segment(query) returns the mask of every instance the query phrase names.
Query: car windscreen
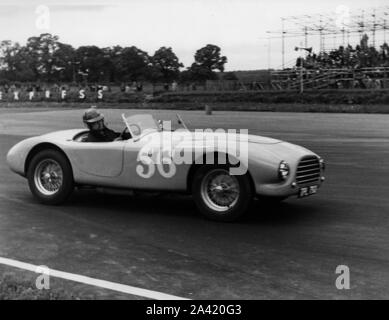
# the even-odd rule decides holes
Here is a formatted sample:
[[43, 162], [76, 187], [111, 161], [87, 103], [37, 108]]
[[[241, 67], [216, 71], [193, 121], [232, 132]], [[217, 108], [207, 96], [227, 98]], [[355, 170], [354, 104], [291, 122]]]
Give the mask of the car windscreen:
[[149, 132], [160, 131], [160, 128], [158, 124], [152, 115], [146, 114], [127, 116], [127, 117], [123, 114], [122, 116], [125, 123], [130, 132], [133, 137], [139, 137]]

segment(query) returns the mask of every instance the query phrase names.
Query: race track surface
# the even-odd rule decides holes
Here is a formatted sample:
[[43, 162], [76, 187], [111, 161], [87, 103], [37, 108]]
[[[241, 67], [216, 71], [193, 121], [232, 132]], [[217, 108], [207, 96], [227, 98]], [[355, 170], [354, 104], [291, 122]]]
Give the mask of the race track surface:
[[[0, 256], [60, 270], [194, 299], [265, 299], [322, 298], [326, 299], [389, 298], [389, 115], [314, 114], [286, 113], [218, 112], [206, 117], [203, 112], [180, 112], [190, 128], [245, 128], [251, 133], [278, 138], [302, 145], [320, 154], [327, 162], [326, 181], [317, 195], [304, 199], [290, 199], [283, 203], [273, 206], [256, 203], [247, 218], [237, 223], [218, 223], [205, 220], [198, 214], [190, 197], [171, 195], [141, 195], [135, 197], [104, 195], [91, 191], [76, 192], [66, 205], [55, 207], [44, 206], [37, 203], [30, 193], [26, 180], [9, 171], [5, 160], [6, 154], [11, 146], [25, 137], [62, 129], [81, 127], [82, 110], [40, 110], [36, 112], [0, 110]], [[351, 290], [338, 290], [335, 285], [337, 265], [348, 265], [351, 273]], [[108, 123], [117, 130], [123, 128], [119, 117], [123, 110], [104, 110]], [[157, 118], [174, 118], [174, 111], [156, 111]], [[81, 286], [72, 285], [73, 290], [82, 290]], [[113, 297], [106, 293], [97, 297]], [[128, 110], [127, 114], [140, 112]]]

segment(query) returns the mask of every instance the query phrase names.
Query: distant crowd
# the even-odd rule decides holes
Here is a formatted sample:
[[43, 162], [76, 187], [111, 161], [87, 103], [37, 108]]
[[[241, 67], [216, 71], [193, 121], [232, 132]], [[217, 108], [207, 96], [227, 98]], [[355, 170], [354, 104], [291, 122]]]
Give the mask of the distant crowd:
[[[304, 70], [303, 75], [303, 81], [304, 87], [322, 89], [320, 88], [339, 89], [389, 89], [389, 67], [387, 68], [382, 68], [361, 70], [339, 69]], [[277, 74], [276, 72], [272, 78], [271, 83], [272, 89], [279, 90], [290, 90], [298, 88], [301, 84], [301, 75], [299, 70], [287, 70]]]
[[378, 50], [373, 46], [369, 46], [368, 41], [368, 36], [364, 35], [361, 40], [359, 45], [353, 46], [349, 45], [345, 47], [341, 46], [337, 49], [328, 52], [310, 53], [304, 58], [298, 58], [296, 62], [298, 68], [302, 63], [305, 69], [340, 69], [342, 68], [353, 69], [374, 68], [379, 67], [389, 67], [389, 46], [387, 43], [383, 43]]
[[389, 45], [386, 43], [382, 44], [378, 49], [368, 44], [368, 36], [364, 35], [361, 40], [359, 45], [354, 47], [350, 45], [326, 52], [315, 53], [309, 50], [309, 54], [298, 58], [294, 67], [280, 71], [273, 71], [271, 75], [270, 88], [277, 90], [292, 90], [297, 89], [302, 85], [306, 88], [321, 89], [389, 89]]

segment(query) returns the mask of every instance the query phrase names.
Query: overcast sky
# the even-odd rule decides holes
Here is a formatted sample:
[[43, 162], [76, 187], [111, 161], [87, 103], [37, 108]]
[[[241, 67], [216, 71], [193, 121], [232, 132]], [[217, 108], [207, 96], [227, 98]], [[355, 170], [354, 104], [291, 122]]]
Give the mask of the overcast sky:
[[[152, 55], [160, 46], [171, 46], [186, 67], [191, 65], [195, 51], [208, 43], [216, 44], [222, 48], [222, 53], [228, 57], [227, 70], [246, 70], [267, 68], [270, 62], [271, 67], [281, 66], [280, 40], [272, 39], [269, 51], [266, 30], [281, 30], [281, 18], [295, 15], [334, 12], [338, 6], [342, 5], [354, 10], [359, 8], [380, 7], [387, 5], [387, 0], [325, 0], [289, 0], [153, 0], [103, 1], [95, 0], [67, 1], [45, 0], [47, 1], [21, 0], [7, 1], [0, 0], [0, 40], [10, 39], [24, 44], [28, 37], [46, 32], [58, 35], [61, 41], [77, 47], [81, 45], [97, 45], [102, 47], [115, 45], [128, 46], [134, 45]], [[292, 61], [298, 53], [294, 52], [294, 46], [301, 43], [302, 39], [292, 39], [287, 41], [286, 52], [286, 61]], [[42, 19], [44, 12], [39, 10], [39, 4], [49, 7], [49, 26], [46, 18]], [[309, 40], [313, 46], [317, 45], [317, 41], [313, 38]]]

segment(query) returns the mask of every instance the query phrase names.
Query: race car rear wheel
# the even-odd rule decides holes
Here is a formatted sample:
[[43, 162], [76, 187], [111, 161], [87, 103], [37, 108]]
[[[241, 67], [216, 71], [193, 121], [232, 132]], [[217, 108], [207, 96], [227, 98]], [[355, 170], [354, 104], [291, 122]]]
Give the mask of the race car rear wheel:
[[229, 170], [229, 166], [218, 165], [214, 166], [204, 166], [197, 170], [194, 177], [192, 187], [192, 191], [195, 202], [201, 213], [212, 220], [223, 221], [233, 221], [238, 219], [245, 214], [252, 202], [253, 194], [248, 174], [242, 175], [230, 175]]
[[66, 157], [59, 151], [51, 149], [47, 149], [39, 152], [32, 159], [28, 167], [27, 176], [30, 189], [34, 196], [42, 203], [52, 205], [56, 205], [64, 202], [70, 195], [74, 189], [74, 185], [72, 169]]

